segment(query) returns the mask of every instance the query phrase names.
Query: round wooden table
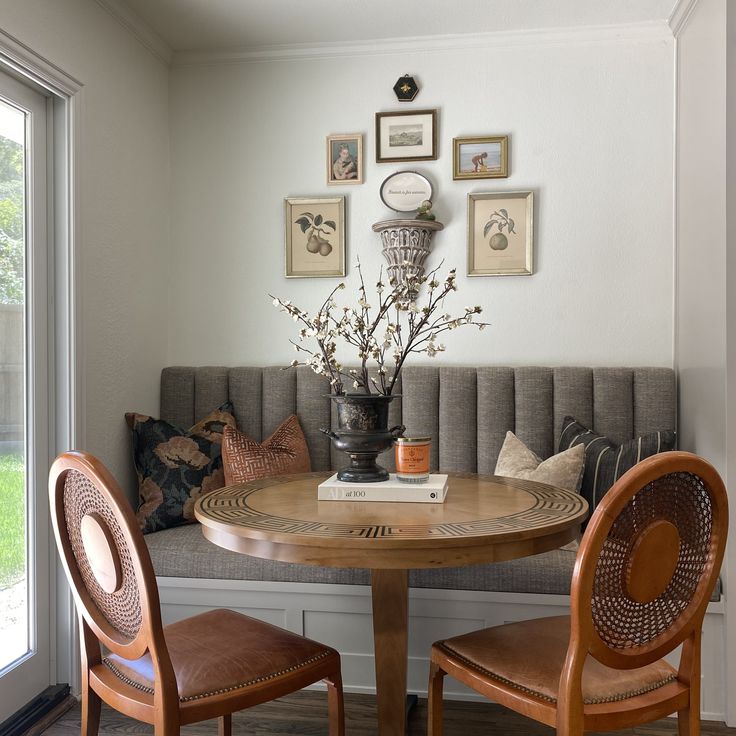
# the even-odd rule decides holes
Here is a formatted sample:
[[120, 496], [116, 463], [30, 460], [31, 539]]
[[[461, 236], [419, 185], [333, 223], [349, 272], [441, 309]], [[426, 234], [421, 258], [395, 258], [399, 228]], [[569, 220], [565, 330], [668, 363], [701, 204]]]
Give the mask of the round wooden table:
[[588, 510], [587, 502], [578, 494], [531, 481], [466, 474], [451, 474], [446, 501], [442, 504], [335, 501], [317, 501], [317, 485], [331, 473], [314, 473], [273, 478], [222, 488], [202, 496], [195, 505], [195, 517], [202, 523], [204, 537], [224, 548], [262, 558], [312, 565], [371, 569], [375, 658], [379, 735], [404, 735], [407, 659], [408, 569], [450, 567], [513, 559], [552, 550], [575, 539]]

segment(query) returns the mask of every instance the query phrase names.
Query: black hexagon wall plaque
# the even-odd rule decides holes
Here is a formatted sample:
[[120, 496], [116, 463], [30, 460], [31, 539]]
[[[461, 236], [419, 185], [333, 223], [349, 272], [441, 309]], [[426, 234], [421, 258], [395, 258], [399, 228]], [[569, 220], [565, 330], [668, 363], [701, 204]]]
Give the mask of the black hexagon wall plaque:
[[408, 102], [414, 100], [419, 90], [417, 83], [412, 76], [406, 74], [398, 79], [393, 89], [397, 97], [400, 102]]

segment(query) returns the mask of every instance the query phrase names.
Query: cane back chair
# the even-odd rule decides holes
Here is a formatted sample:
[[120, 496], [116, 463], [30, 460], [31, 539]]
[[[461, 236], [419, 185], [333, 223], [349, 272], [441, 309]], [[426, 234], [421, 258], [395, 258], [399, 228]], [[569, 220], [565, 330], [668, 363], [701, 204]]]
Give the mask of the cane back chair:
[[[602, 731], [633, 727], [677, 712], [680, 736], [698, 736], [700, 728], [700, 657], [702, 620], [723, 559], [728, 523], [727, 495], [716, 469], [703, 459], [686, 452], [668, 452], [644, 460], [622, 476], [597, 506], [580, 544], [573, 573], [571, 592], [571, 615], [511, 623], [436, 642], [432, 647], [429, 686], [429, 736], [441, 736], [443, 675], [448, 674], [492, 700], [556, 729], [559, 736], [576, 736], [588, 730]], [[661, 658], [683, 644], [677, 670]]]
[[328, 684], [329, 736], [344, 736], [344, 716], [339, 654], [335, 650], [266, 623], [228, 610], [215, 610], [163, 627], [157, 586], [149, 553], [131, 508], [111, 474], [96, 458], [84, 453], [71, 452], [61, 455], [51, 467], [49, 485], [53, 525], [58, 548], [76, 603], [79, 618], [82, 666], [82, 736], [96, 736], [99, 725], [101, 700], [126, 715], [153, 725], [156, 736], [175, 736], [182, 725], [219, 717], [219, 736], [230, 736], [232, 712], [289, 694], [322, 679]]

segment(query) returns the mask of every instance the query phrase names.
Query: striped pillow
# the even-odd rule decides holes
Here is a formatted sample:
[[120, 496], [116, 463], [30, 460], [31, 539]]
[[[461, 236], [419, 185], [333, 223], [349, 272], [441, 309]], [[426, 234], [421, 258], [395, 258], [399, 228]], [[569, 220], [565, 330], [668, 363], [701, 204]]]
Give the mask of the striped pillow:
[[674, 450], [676, 438], [674, 430], [659, 431], [634, 438], [619, 445], [608, 438], [594, 432], [578, 422], [572, 416], [566, 416], [563, 421], [559, 445], [560, 452], [582, 443], [585, 448], [584, 470], [580, 493], [589, 502], [591, 514], [605, 494], [619, 478], [623, 474], [643, 459], [661, 452]]

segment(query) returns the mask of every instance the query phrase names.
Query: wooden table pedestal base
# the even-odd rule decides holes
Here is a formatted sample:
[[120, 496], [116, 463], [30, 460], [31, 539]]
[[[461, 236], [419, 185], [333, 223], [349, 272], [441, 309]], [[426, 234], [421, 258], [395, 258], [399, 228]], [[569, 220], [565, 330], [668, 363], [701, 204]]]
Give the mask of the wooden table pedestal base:
[[408, 570], [372, 569], [372, 586], [373, 619], [378, 719], [378, 736], [404, 736], [406, 727], [407, 707], [406, 691], [407, 687], [408, 640]]

